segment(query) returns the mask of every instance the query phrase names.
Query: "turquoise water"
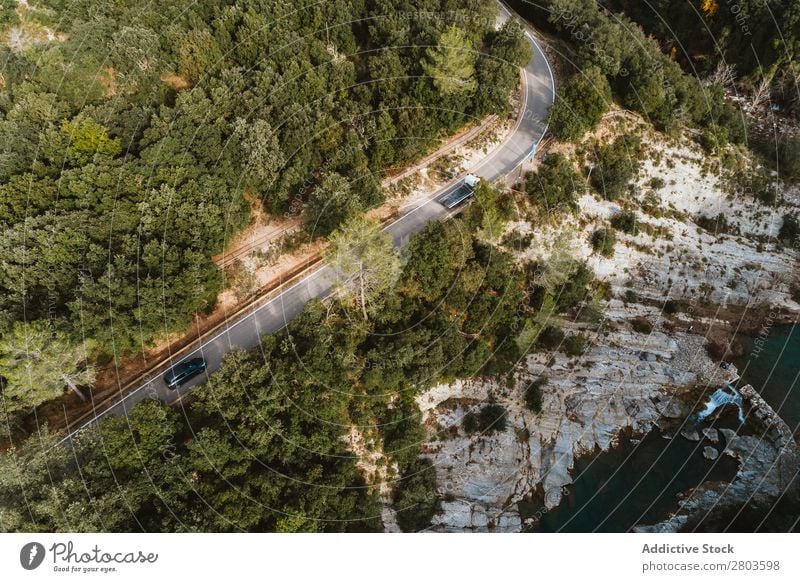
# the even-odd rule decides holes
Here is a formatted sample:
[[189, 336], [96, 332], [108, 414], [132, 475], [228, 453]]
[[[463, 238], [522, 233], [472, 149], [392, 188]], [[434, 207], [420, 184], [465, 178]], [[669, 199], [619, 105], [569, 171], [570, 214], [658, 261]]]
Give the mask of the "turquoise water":
[[[800, 427], [800, 381], [797, 376], [800, 372], [800, 325], [765, 328], [764, 337], [739, 337], [746, 349], [746, 354], [734, 361], [742, 377], [738, 385], [752, 384], [795, 433]], [[764, 343], [758, 344], [760, 338]]]

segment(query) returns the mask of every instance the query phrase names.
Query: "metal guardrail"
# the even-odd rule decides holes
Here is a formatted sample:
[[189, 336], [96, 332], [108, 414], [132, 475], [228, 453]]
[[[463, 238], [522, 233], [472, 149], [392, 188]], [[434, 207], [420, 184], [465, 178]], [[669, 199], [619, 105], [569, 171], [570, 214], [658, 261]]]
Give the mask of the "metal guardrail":
[[212, 258], [216, 265], [221, 269], [229, 266], [238, 260], [249, 255], [257, 248], [269, 241], [283, 236], [288, 232], [300, 228], [302, 224], [299, 222], [293, 224], [287, 225], [275, 231], [264, 233], [246, 245], [238, 248], [230, 252], [224, 252]]
[[[498, 115], [493, 114], [488, 116], [478, 125], [469, 129], [468, 131], [449, 142], [446, 146], [439, 149], [418, 161], [413, 166], [406, 168], [398, 174], [388, 177], [382, 181], [382, 186], [387, 187], [395, 184], [405, 178], [414, 174], [431, 163], [472, 140], [489, 128], [492, 124], [499, 119]], [[212, 259], [219, 268], [224, 269], [238, 260], [251, 254], [254, 250], [270, 240], [279, 238], [288, 232], [299, 228], [302, 224], [298, 222], [286, 226], [276, 231], [265, 233], [246, 245], [229, 252], [220, 253]]]
[[423, 158], [412, 166], [393, 176], [387, 178], [381, 183], [384, 187], [392, 185], [413, 174], [437, 159], [451, 152], [455, 149], [475, 138], [488, 128], [492, 123], [499, 119], [498, 115], [492, 114], [487, 117], [483, 122], [452, 141], [445, 147], [437, 150], [431, 154]]

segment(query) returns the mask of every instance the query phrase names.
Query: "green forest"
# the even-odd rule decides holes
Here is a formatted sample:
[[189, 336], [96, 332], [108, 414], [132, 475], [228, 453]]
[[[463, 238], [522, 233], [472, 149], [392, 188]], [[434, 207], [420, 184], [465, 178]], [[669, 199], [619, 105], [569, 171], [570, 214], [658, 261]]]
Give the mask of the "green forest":
[[[614, 0], [608, 4], [612, 9], [623, 11], [662, 43], [662, 51], [673, 52], [685, 68], [701, 76], [711, 72], [722, 63], [734, 67], [736, 76], [756, 84], [766, 77], [774, 88], [773, 101], [798, 114], [797, 81], [800, 71], [797, 58], [800, 47], [800, 3], [782, 0], [738, 0], [734, 2], [719, 0], [704, 0], [694, 3], [677, 0], [654, 0], [644, 3], [633, 0]], [[698, 35], [701, 23], [705, 30]]]
[[756, 103], [787, 120], [789, 128], [800, 119], [800, 71], [797, 54], [800, 44], [800, 4], [788, 0], [737, 2], [668, 0], [649, 2], [618, 0], [602, 3], [591, 0], [547, 0], [533, 3], [526, 0], [510, 0], [510, 4], [554, 40], [564, 68], [556, 102], [550, 110], [548, 131], [562, 141], [579, 142], [587, 132], [594, 129], [613, 104], [641, 115], [657, 129], [673, 135], [688, 127], [697, 135], [696, 140], [709, 153], [722, 154], [730, 144], [748, 149], [768, 171], [776, 171], [779, 179], [793, 181], [800, 179], [800, 137], [780, 123], [748, 118], [730, 99], [732, 95], [744, 103]]
[[687, 72], [651, 37], [645, 35], [638, 24], [623, 14], [610, 13], [594, 0], [551, 0], [535, 3], [523, 1], [511, 1], [513, 6], [541, 27], [564, 41], [570, 53], [565, 56], [571, 70], [551, 114], [551, 131], [560, 139], [575, 140], [594, 127], [610, 105], [612, 96], [625, 108], [639, 113], [656, 127], [668, 131], [686, 124], [699, 126], [714, 144], [743, 143], [747, 137], [742, 115], [725, 100], [722, 85], [702, 84], [695, 71]]
[[[39, 0], [30, 14], [59, 33], [53, 41], [0, 49], [3, 65], [0, 92], [0, 268], [0, 367], [6, 412], [23, 411], [93, 378], [93, 367], [149, 348], [156, 339], [187, 329], [193, 314], [211, 311], [223, 286], [223, 275], [210, 259], [251, 220], [254, 200], [272, 214], [306, 214], [312, 235], [329, 235], [341, 221], [381, 202], [381, 172], [418, 157], [440, 138], [489, 113], [504, 113], [527, 49], [517, 24], [494, 31], [494, 0], [373, 2], [350, 0], [283, 2], [273, 0], [145, 2]], [[28, 345], [35, 346], [37, 373], [48, 381], [26, 382]], [[3, 2], [3, 25], [18, 24], [14, 2]], [[468, 82], [454, 84], [452, 75], [462, 75]], [[476, 92], [478, 83], [494, 90]]]
[[[495, 31], [496, 0], [297, 0], [129, 1], [37, 0], [31, 14], [57, 34], [50, 41], [0, 47], [0, 309], [0, 387], [3, 452], [0, 456], [0, 531], [55, 532], [365, 532], [382, 531], [387, 504], [404, 532], [426, 530], [439, 509], [435, 471], [421, 446], [427, 434], [415, 397], [438, 383], [490, 375], [514, 382], [514, 367], [526, 355], [537, 350], [579, 355], [587, 349], [587, 336], [561, 330], [560, 317], [600, 326], [610, 289], [558, 239], [547, 261], [519, 263], [511, 251], [529, 247], [532, 235], [504, 229], [521, 209], [538, 220], [576, 220], [577, 200], [585, 190], [622, 203], [642, 163], [639, 138], [623, 135], [591, 152], [591, 177], [562, 154], [550, 155], [512, 189], [479, 182], [472, 202], [459, 216], [429, 224], [400, 251], [365, 211], [384, 202], [381, 177], [428, 153], [441, 139], [490, 114], [509, 114], [520, 67], [531, 57], [521, 26], [512, 21]], [[791, 94], [800, 16], [794, 3], [740, 2], [753, 22], [752, 36], [722, 2], [671, 2], [544, 0], [536, 3], [514, 0], [508, 2], [565, 50], [548, 131], [562, 142], [579, 142], [616, 102], [667, 134], [689, 126], [707, 151], [750, 146], [744, 115], [726, 100], [723, 84], [707, 80], [721, 54], [752, 87], [768, 76], [784, 111], [797, 116], [797, 101]], [[139, 404], [125, 417], [107, 417], [65, 444], [45, 423], [21, 441], [23, 419], [44, 402], [93, 383], [97, 371], [189, 329], [194, 315], [213, 310], [226, 278], [211, 259], [260, 212], [305, 219], [305, 236], [327, 238], [324, 261], [346, 275], [331, 298], [309, 302], [301, 314], [251, 352], [233, 349], [207, 383], [173, 407], [152, 399]], [[590, 236], [592, 252], [613, 257], [618, 233], [636, 233], [636, 214], [626, 208]], [[356, 433], [375, 445], [392, 490], [388, 498], [367, 478], [352, 444]], [[505, 429], [504, 407], [494, 402], [463, 419], [467, 434]], [[787, 31], [782, 45], [755, 30], [774, 3]], [[524, 390], [526, 408], [541, 412], [543, 378]], [[0, 27], [23, 25], [13, 0], [0, 8]], [[787, 167], [800, 176], [800, 140], [786, 150]], [[795, 218], [785, 221], [780, 237], [793, 241], [800, 229]], [[694, 33], [704, 17], [719, 42]]]
[[[481, 374], [507, 374], [525, 353], [535, 349], [572, 349], [555, 323], [557, 313], [573, 313], [604, 292], [586, 266], [571, 259], [517, 269], [510, 254], [485, 241], [482, 234], [489, 215], [504, 221], [512, 210], [508, 200], [490, 188], [481, 185], [480, 203], [470, 207], [461, 219], [432, 223], [411, 241], [408, 256], [388, 287], [380, 289], [380, 306], [361, 316], [361, 306], [350, 301], [346, 292], [328, 304], [314, 301], [281, 333], [264, 336], [259, 350], [230, 352], [220, 370], [179, 410], [151, 400], [138, 404], [127, 418], [109, 417], [96, 428], [83, 431], [68, 446], [52, 447], [58, 438], [44, 430], [0, 458], [0, 530], [25, 531], [373, 531], [381, 529], [380, 500], [374, 488], [365, 483], [345, 442], [351, 427], [374, 432], [396, 481], [392, 505], [404, 532], [425, 529], [439, 506], [431, 464], [418, 456], [425, 433], [414, 396], [436, 383]], [[399, 253], [377, 235], [368, 265], [400, 263]], [[369, 226], [357, 218], [340, 232], [362, 232]], [[496, 407], [486, 427], [503, 422], [503, 407]], [[386, 269], [368, 269], [370, 277], [385, 280]]]

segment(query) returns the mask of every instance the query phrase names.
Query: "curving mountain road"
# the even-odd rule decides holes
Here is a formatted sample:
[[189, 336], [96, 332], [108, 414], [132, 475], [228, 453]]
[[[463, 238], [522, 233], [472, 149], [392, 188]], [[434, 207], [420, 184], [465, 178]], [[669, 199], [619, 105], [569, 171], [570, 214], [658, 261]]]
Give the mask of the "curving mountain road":
[[[177, 402], [182, 395], [207, 379], [206, 375], [200, 375], [176, 390], [167, 389], [161, 377], [170, 366], [188, 358], [202, 356], [207, 362], [207, 374], [217, 370], [227, 352], [236, 347], [251, 349], [258, 345], [263, 334], [276, 332], [282, 328], [301, 311], [311, 298], [323, 298], [329, 295], [336, 277], [335, 271], [326, 266], [321, 266], [259, 307], [227, 321], [222, 329], [198, 340], [193, 349], [183, 351], [170, 362], [164, 362], [151, 371], [141, 385], [125, 394], [120, 393], [120, 400], [108, 407], [95, 410], [94, 415], [69, 431], [61, 442], [69, 441], [78, 431], [108, 414], [126, 415], [133, 405], [148, 398], [154, 398], [169, 403]], [[520, 20], [526, 30], [525, 34], [533, 49], [532, 59], [522, 71], [523, 101], [516, 125], [507, 138], [472, 168], [472, 172], [486, 180], [493, 181], [511, 174], [529, 156], [533, 148], [540, 144], [546, 131], [545, 121], [548, 110], [555, 97], [555, 84], [549, 64], [530, 27]], [[453, 213], [438, 202], [459, 185], [461, 178], [445, 186], [431, 198], [412, 209], [385, 228], [391, 235], [396, 246], [404, 245], [411, 236], [421, 231], [429, 221], [442, 219]], [[514, 17], [506, 6], [500, 2], [499, 23]]]

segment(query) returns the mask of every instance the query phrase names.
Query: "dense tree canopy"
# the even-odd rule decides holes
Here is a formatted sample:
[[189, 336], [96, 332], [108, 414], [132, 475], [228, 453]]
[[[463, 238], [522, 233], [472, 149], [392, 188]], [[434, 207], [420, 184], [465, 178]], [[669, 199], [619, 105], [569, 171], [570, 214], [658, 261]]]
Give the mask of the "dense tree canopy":
[[[390, 500], [405, 531], [426, 529], [439, 506], [434, 468], [419, 455], [426, 434], [415, 398], [424, 389], [448, 379], [508, 373], [524, 354], [517, 339], [529, 317], [552, 325], [559, 311], [572, 308], [586, 297], [593, 273], [583, 264], [558, 259], [531, 269], [519, 269], [512, 256], [478, 236], [482, 212], [468, 212], [462, 217], [430, 225], [412, 240], [397, 284], [382, 288], [380, 317], [354, 317], [346, 299], [312, 300], [284, 331], [263, 337], [260, 347], [252, 352], [232, 351], [206, 384], [197, 388], [180, 411], [150, 400], [137, 404], [126, 417], [108, 416], [94, 429], [82, 431], [70, 446], [53, 447], [56, 438], [44, 431], [0, 456], [0, 530], [21, 531], [371, 531], [381, 528], [381, 504], [375, 483], [367, 480], [352, 442], [355, 435], [365, 435], [386, 458], [387, 474], [395, 492]], [[493, 404], [476, 415], [476, 431], [506, 430], [505, 409]], [[344, 226], [362, 234], [369, 230], [361, 218]], [[498, 196], [486, 185], [485, 205], [499, 204]]]
[[[606, 77], [615, 98], [625, 107], [640, 113], [659, 128], [669, 129], [679, 123], [697, 124], [732, 142], [742, 143], [745, 137], [742, 116], [726, 103], [719, 84], [702, 84], [692, 70], [685, 74], [677, 62], [651, 37], [646, 36], [636, 22], [631, 21], [629, 15], [611, 13], [605, 5], [594, 0], [545, 0], [533, 3], [522, 0], [512, 0], [511, 4], [538, 25], [548, 29], [566, 41], [571, 50], [570, 59], [578, 76], [567, 82], [564, 88], [571, 91], [570, 99], [558, 99], [552, 113], [558, 136], [573, 140], [596, 119], [605, 90], [604, 85], [597, 77], [596, 69]], [[707, 32], [702, 22], [693, 26], [682, 29], [686, 34], [698, 36]], [[654, 7], [649, 3], [638, 3], [634, 1], [615, 4], [637, 5], [637, 15]], [[690, 2], [666, 0], [662, 4], [683, 4], [682, 10], [695, 12]], [[650, 16], [654, 21], [667, 12], [656, 11]], [[580, 84], [585, 85], [583, 95], [573, 90]]]
[[596, 126], [611, 103], [611, 90], [604, 74], [596, 67], [592, 67], [575, 75], [562, 87], [550, 112], [550, 123], [549, 128], [556, 137], [569, 141], [575, 140]]
[[428, 50], [426, 57], [422, 63], [423, 69], [432, 79], [434, 86], [444, 95], [454, 95], [474, 92], [476, 88], [475, 71], [474, 63], [476, 56], [469, 40], [457, 26], [453, 25], [440, 35], [437, 47]]
[[400, 258], [395, 248], [390, 234], [382, 230], [379, 223], [360, 216], [354, 216], [330, 237], [330, 245], [325, 254], [329, 265], [340, 277], [336, 290], [344, 303], [355, 305], [365, 320], [380, 311], [384, 301], [399, 278], [401, 269]]
[[[712, 67], [720, 60], [734, 66], [738, 75], [753, 77], [755, 81], [778, 74], [774, 80], [792, 84], [792, 76], [797, 74], [797, 57], [800, 50], [800, 5], [790, 0], [739, 0], [735, 3], [711, 0], [693, 5], [682, 0], [659, 0], [643, 3], [633, 0], [615, 0], [609, 5], [624, 11], [662, 41], [666, 50], [677, 49], [682, 60], [692, 67]], [[787, 97], [796, 101], [796, 88], [787, 87]], [[703, 58], [712, 55], [716, 58]]]
[[74, 390], [80, 394], [79, 387], [91, 383], [95, 374], [87, 361], [86, 354], [82, 347], [74, 345], [64, 332], [54, 329], [43, 320], [30, 323], [16, 322], [10, 331], [0, 338], [0, 376], [2, 384], [3, 407], [8, 411], [25, 410], [60, 395], [66, 390]]
[[[116, 356], [151, 346], [155, 339], [186, 328], [193, 314], [213, 308], [223, 279], [211, 259], [250, 219], [256, 205], [274, 213], [305, 211], [312, 232], [326, 236], [344, 220], [382, 201], [379, 172], [423, 153], [443, 135], [484, 114], [507, 110], [509, 93], [517, 83], [517, 67], [528, 55], [519, 25], [493, 29], [496, 6], [492, 0], [375, 2], [243, 0], [239, 2], [86, 2], [82, 0], [40, 0], [25, 15], [53, 29], [53, 39], [2, 52], [3, 67], [0, 88], [0, 246], [0, 333], [19, 321], [49, 317], [60, 330], [82, 330], [72, 340], [92, 339], [96, 349]], [[0, 25], [9, 26], [16, 17], [12, 4], [3, 4]], [[487, 91], [475, 90], [478, 79]], [[442, 70], [432, 78], [425, 71]]]

